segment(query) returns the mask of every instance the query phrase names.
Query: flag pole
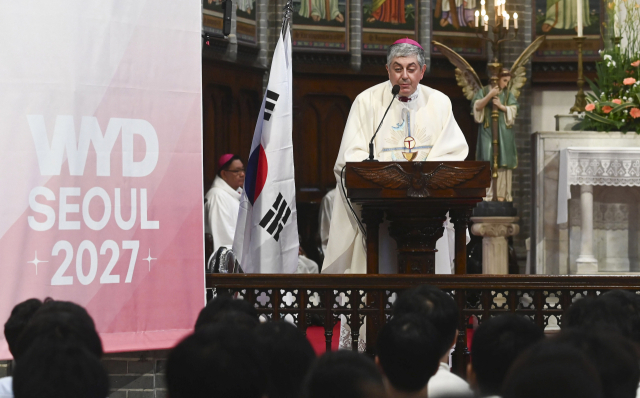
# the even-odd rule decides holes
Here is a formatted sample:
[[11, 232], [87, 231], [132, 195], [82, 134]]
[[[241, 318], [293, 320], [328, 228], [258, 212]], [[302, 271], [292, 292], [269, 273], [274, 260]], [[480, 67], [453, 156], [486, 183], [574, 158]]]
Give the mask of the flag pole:
[[282, 29], [281, 33], [283, 37], [283, 40], [286, 36], [286, 33], [288, 29], [291, 22], [292, 15], [294, 11], [293, 6], [292, 4], [293, 0], [287, 0], [287, 2], [283, 9], [283, 20]]

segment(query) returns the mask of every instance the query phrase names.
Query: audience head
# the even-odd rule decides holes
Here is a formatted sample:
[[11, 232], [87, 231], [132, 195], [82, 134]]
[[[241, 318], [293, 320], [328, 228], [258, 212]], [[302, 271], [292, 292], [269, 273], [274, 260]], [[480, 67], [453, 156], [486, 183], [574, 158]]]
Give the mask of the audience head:
[[304, 334], [293, 324], [283, 321], [261, 323], [254, 331], [265, 365], [269, 379], [267, 394], [269, 398], [299, 398], [302, 383], [306, 374], [316, 357], [314, 350]]
[[439, 335], [440, 349], [440, 356], [445, 355], [455, 342], [457, 336], [458, 314], [458, 307], [454, 300], [448, 294], [433, 286], [423, 285], [405, 291], [399, 295], [393, 306], [393, 315], [398, 316], [409, 314], [415, 314], [422, 317], [431, 323], [436, 329]]
[[602, 296], [598, 297], [588, 296], [577, 300], [564, 312], [562, 319], [562, 329], [581, 329], [589, 331], [600, 331], [616, 333], [628, 338], [632, 337], [630, 321], [628, 313], [626, 312], [615, 298]]
[[528, 348], [543, 339], [544, 335], [542, 330], [527, 318], [512, 314], [503, 315], [484, 320], [473, 334], [471, 362], [468, 371], [470, 384], [474, 385], [482, 396], [499, 395], [507, 372], [518, 356]]
[[266, 391], [267, 377], [255, 338], [251, 331], [237, 325], [232, 324], [218, 323], [203, 326], [178, 344], [169, 354], [167, 365], [167, 375], [168, 393], [171, 398], [238, 397], [247, 398], [261, 398]]
[[45, 301], [32, 317], [24, 329], [17, 342], [15, 356], [19, 357], [24, 353], [37, 341], [44, 340], [50, 344], [74, 341], [80, 343], [99, 359], [103, 355], [103, 350], [101, 341], [92, 318], [84, 308], [72, 302], [58, 301]]
[[225, 323], [231, 323], [251, 329], [255, 328], [260, 323], [257, 311], [253, 305], [247, 301], [239, 299], [234, 299], [231, 295], [225, 294], [219, 294], [207, 303], [206, 307], [202, 309], [196, 321], [195, 330], [198, 330], [203, 327], [210, 324]]
[[27, 351], [20, 357], [19, 365], [15, 369], [12, 382], [14, 397], [19, 398], [106, 398], [109, 393], [109, 385], [107, 373], [99, 359], [84, 346], [82, 342], [71, 340], [49, 340], [39, 339], [31, 345]]
[[8, 347], [15, 360], [17, 343], [21, 334], [29, 321], [38, 309], [42, 306], [42, 302], [38, 299], [32, 298], [18, 304], [13, 308], [9, 317], [4, 326], [4, 334], [7, 341]]
[[303, 386], [303, 397], [308, 398], [381, 398], [386, 396], [382, 378], [373, 361], [364, 355], [352, 351], [341, 350], [326, 353], [317, 360], [308, 373]]
[[600, 296], [601, 297], [617, 303], [627, 315], [627, 319], [630, 330], [630, 339], [634, 341], [635, 343], [640, 344], [640, 296], [627, 290], [612, 290]]
[[595, 332], [589, 332], [581, 330], [567, 330], [554, 339], [557, 343], [562, 344], [578, 349], [589, 359], [599, 375], [602, 386], [603, 398], [635, 398], [640, 378], [640, 367], [638, 361], [638, 356], [632, 343], [628, 340], [611, 333]]
[[553, 341], [545, 340], [533, 346], [517, 359], [509, 371], [505, 379], [502, 398], [603, 398], [600, 380], [596, 370], [592, 364], [581, 351], [573, 347]]
[[393, 389], [404, 392], [418, 392], [426, 387], [428, 380], [435, 374], [438, 369], [441, 356], [441, 348], [438, 342], [438, 332], [430, 322], [415, 314], [394, 317], [381, 328], [376, 345], [377, 349], [377, 361], [389, 383]]

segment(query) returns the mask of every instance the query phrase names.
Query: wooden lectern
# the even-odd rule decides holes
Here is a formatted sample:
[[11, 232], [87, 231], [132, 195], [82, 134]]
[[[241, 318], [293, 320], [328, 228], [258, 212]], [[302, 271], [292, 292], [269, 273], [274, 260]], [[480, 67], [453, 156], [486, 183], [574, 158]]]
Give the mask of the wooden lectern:
[[346, 166], [345, 184], [348, 198], [362, 207], [362, 220], [366, 225], [367, 274], [378, 274], [378, 249], [379, 229], [384, 213], [390, 222], [389, 233], [398, 245], [398, 273], [435, 274], [435, 242], [443, 235], [444, 229], [443, 225], [448, 211], [455, 228], [455, 274], [466, 274], [466, 231], [473, 208], [486, 196], [486, 190], [490, 185], [491, 175], [489, 162], [468, 161], [436, 162], [349, 162]]

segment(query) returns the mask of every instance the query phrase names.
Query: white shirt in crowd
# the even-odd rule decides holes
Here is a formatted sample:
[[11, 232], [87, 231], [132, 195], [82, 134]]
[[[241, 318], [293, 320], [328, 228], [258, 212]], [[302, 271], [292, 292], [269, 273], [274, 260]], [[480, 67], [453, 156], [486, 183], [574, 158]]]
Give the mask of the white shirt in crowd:
[[430, 398], [434, 398], [452, 396], [461, 397], [473, 397], [473, 392], [465, 380], [451, 372], [448, 364], [441, 362], [438, 370], [434, 376], [432, 376], [427, 385], [428, 392], [427, 396]]
[[241, 193], [235, 190], [230, 186], [220, 177], [216, 176], [212, 186], [205, 196], [206, 202], [204, 207], [205, 217], [205, 232], [211, 234], [213, 238], [214, 252], [218, 250], [219, 247], [224, 246], [228, 248], [232, 248], [237, 223]]
[[0, 398], [12, 398], [14, 397], [12, 387], [12, 378], [13, 377], [10, 376], [6, 377], [0, 378]]

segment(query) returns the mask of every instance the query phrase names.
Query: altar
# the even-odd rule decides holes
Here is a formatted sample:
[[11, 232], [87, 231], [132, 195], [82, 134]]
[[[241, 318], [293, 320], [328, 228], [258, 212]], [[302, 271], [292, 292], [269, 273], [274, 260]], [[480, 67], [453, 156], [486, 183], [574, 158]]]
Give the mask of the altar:
[[623, 134], [619, 132], [556, 131], [552, 132], [537, 132], [532, 135], [532, 143], [534, 164], [532, 212], [531, 257], [536, 274], [586, 274], [640, 272], [638, 257], [638, 205], [640, 197], [640, 136], [634, 133]]

